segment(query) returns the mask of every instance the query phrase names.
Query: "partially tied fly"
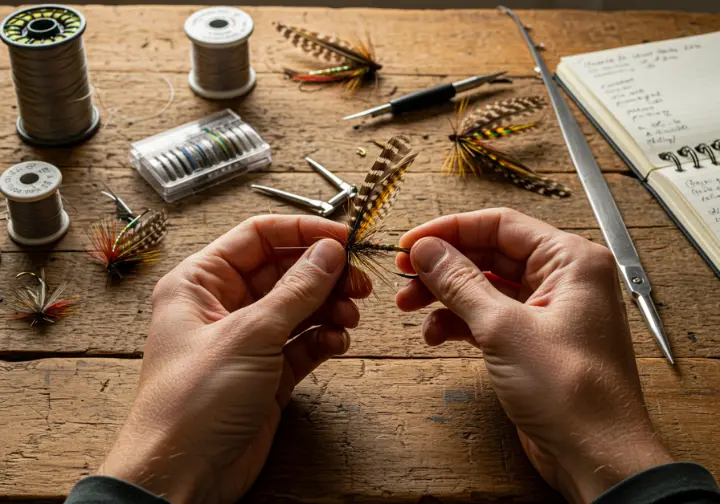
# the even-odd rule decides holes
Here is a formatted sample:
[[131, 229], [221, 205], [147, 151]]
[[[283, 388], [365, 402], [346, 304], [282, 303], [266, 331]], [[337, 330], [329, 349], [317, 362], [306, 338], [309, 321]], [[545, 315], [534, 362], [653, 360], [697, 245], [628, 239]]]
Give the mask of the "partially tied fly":
[[352, 281], [358, 281], [353, 273], [355, 269], [363, 273], [370, 273], [387, 283], [386, 275], [387, 271], [378, 259], [392, 252], [409, 252], [407, 249], [377, 241], [378, 234], [383, 231], [383, 222], [394, 205], [406, 172], [415, 159], [417, 154], [412, 152], [409, 140], [403, 136], [395, 136], [388, 141], [379, 157], [374, 163], [357, 195], [349, 203], [347, 223], [348, 235], [345, 248]]
[[365, 79], [374, 78], [377, 82], [377, 73], [382, 67], [375, 59], [374, 48], [369, 36], [366, 42], [352, 43], [339, 38], [280, 23], [274, 23], [278, 32], [295, 46], [316, 58], [334, 65], [327, 68], [303, 72], [289, 69], [285, 69], [285, 73], [290, 79], [302, 82], [315, 83], [322, 83], [345, 82], [346, 89], [355, 90]]

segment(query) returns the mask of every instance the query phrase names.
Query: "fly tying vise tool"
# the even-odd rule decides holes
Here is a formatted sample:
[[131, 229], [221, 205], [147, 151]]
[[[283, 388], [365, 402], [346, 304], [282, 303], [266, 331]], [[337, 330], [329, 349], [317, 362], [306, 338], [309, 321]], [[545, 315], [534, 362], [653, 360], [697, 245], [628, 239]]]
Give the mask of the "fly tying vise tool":
[[536, 45], [530, 36], [527, 28], [509, 8], [501, 6], [497, 8], [512, 18], [517, 25], [525, 42], [528, 46], [536, 64], [535, 71], [541, 75], [547, 90], [573, 163], [587, 195], [608, 247], [611, 251], [620, 270], [627, 289], [640, 309], [641, 313], [664, 355], [670, 363], [674, 363], [668, 340], [665, 334], [663, 325], [651, 296], [651, 286], [638, 254], [607, 184], [590, 148], [567, 103], [563, 97]]
[[452, 83], [440, 84], [431, 88], [414, 92], [388, 101], [388, 103], [357, 113], [344, 117], [343, 120], [355, 119], [367, 116], [375, 117], [389, 113], [398, 114], [435, 106], [451, 100], [458, 93], [474, 89], [488, 83], [501, 82], [508, 82], [510, 79], [499, 79], [508, 72], [504, 71], [485, 75], [475, 76]]
[[251, 184], [251, 188], [266, 195], [278, 198], [303, 207], [314, 213], [323, 217], [329, 217], [339, 209], [350, 199], [354, 198], [357, 193], [357, 187], [342, 180], [328, 169], [307, 156], [305, 159], [313, 169], [324, 177], [333, 185], [340, 190], [339, 192], [327, 201], [310, 198], [274, 188], [261, 185]]

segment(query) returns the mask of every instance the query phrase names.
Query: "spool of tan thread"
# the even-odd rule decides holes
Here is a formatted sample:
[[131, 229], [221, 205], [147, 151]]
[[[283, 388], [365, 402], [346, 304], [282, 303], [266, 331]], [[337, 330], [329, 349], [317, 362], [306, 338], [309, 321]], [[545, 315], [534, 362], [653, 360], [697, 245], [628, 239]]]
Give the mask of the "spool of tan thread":
[[211, 7], [194, 13], [185, 21], [185, 32], [191, 42], [191, 60], [192, 66], [189, 76], [189, 85], [196, 94], [209, 99], [226, 99], [238, 97], [248, 93], [255, 85], [256, 75], [251, 65], [248, 40], [254, 29], [253, 20], [247, 13], [237, 8], [225, 7]]
[[31, 246], [47, 245], [58, 240], [67, 232], [70, 222], [69, 216], [63, 208], [59, 190], [62, 180], [62, 175], [59, 169], [53, 165], [42, 161], [30, 161], [18, 164], [6, 170], [0, 178], [0, 190], [6, 199], [8, 214], [7, 228], [10, 236], [14, 241], [22, 245]]

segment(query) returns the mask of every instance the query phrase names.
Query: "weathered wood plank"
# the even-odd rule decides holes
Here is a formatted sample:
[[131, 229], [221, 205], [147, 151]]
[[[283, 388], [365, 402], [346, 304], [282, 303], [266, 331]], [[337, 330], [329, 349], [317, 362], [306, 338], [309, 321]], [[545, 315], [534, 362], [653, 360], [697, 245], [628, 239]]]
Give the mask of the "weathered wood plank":
[[[57, 253], [35, 257], [36, 264], [45, 264], [49, 279], [55, 286], [63, 275], [71, 274], [73, 278], [72, 292], [82, 295], [82, 304], [76, 315], [45, 329], [31, 329], [22, 323], [4, 318], [0, 320], [0, 353], [9, 356], [24, 354], [62, 352], [101, 354], [133, 354], [141, 351], [151, 313], [149, 299], [155, 282], [183, 258], [202, 246], [189, 226], [173, 228], [165, 245], [167, 253], [159, 263], [152, 266], [147, 275], [133, 277], [118, 286], [106, 288], [104, 272], [101, 267], [93, 265], [84, 253]], [[654, 294], [676, 355], [690, 357], [720, 357], [720, 338], [716, 329], [720, 324], [720, 294], [716, 278], [680, 232], [670, 228], [633, 229], [631, 233], [651, 279]], [[405, 314], [398, 311], [394, 304], [394, 294], [387, 289], [379, 289], [378, 298], [361, 303], [362, 320], [359, 328], [353, 332], [353, 344], [349, 355], [381, 357], [419, 357], [472, 356], [478, 353], [467, 345], [451, 344], [429, 349], [422, 342], [420, 330], [425, 313]], [[626, 294], [626, 301], [637, 354], [643, 357], [660, 355], [638, 311]], [[22, 254], [6, 253], [3, 258], [5, 274], [0, 285], [0, 293], [7, 293], [12, 284], [12, 275], [29, 267], [30, 258]], [[578, 232], [583, 236], [601, 242], [602, 238], [598, 229]]]
[[[333, 502], [352, 498], [352, 502], [416, 502], [425, 494], [450, 502], [473, 500], [494, 501], [547, 502], [554, 498], [532, 469], [522, 452], [511, 424], [507, 421], [495, 396], [481, 360], [457, 360], [416, 361], [413, 365], [391, 360], [337, 359], [323, 366], [299, 387], [284, 419], [266, 470], [248, 500], [252, 502]], [[4, 413], [0, 419], [3, 435], [0, 445], [0, 494], [12, 497], [55, 497], [63, 495], [80, 476], [91, 473], [98, 465], [124, 419], [133, 395], [140, 361], [103, 359], [51, 359], [0, 365], [0, 391]], [[715, 360], [681, 359], [674, 374], [660, 358], [638, 361], [649, 408], [660, 435], [678, 459], [700, 462], [717, 475], [720, 469], [714, 450], [720, 439], [720, 425], [709, 420], [720, 412], [720, 366]]]
[[[366, 29], [370, 33], [385, 74], [409, 74], [442, 75], [504, 70], [526, 73], [533, 69], [531, 59], [512, 22], [496, 10], [394, 10], [261, 7], [245, 7], [255, 20], [255, 31], [250, 41], [254, 67], [261, 72], [281, 72], [284, 66], [309, 64], [309, 60], [296, 52], [275, 32], [271, 22], [278, 21], [327, 32], [333, 31], [347, 38], [362, 37]], [[185, 19], [201, 6], [121, 6], [83, 5], [78, 7], [88, 20], [88, 28], [84, 38], [92, 67], [121, 71], [177, 71], [188, 66], [189, 43], [183, 31]], [[533, 26], [535, 39], [546, 44], [546, 57], [551, 68], [558, 62], [559, 56], [720, 30], [720, 19], [717, 15], [668, 12], [625, 12], [621, 13], [582, 11], [536, 11], [518, 10], [523, 21]], [[3, 5], [0, 15], [5, 16], [16, 8]], [[8, 59], [4, 56], [0, 64], [8, 66]]]
[[[325, 162], [334, 169], [365, 172], [379, 151], [369, 140], [385, 141], [393, 135], [401, 133], [411, 136], [415, 148], [422, 152], [422, 170], [439, 172], [450, 145], [447, 137], [451, 132], [449, 120], [456, 119], [452, 104], [399, 117], [347, 122], [340, 118], [386, 100], [393, 89], [396, 96], [447, 81], [444, 77], [419, 77], [397, 76], [383, 80], [376, 94], [367, 93], [353, 97], [346, 95], [341, 88], [326, 89], [315, 93], [303, 92], [297, 85], [276, 74], [259, 75], [257, 88], [247, 97], [229, 102], [211, 102], [193, 94], [187, 84], [187, 73], [183, 72], [170, 74], [97, 72], [92, 76], [103, 122], [102, 130], [79, 148], [57, 149], [39, 149], [24, 145], [14, 133], [17, 110], [11, 72], [0, 72], [0, 103], [14, 104], [0, 110], [0, 165], [11, 165], [21, 161], [42, 159], [62, 167], [120, 168], [125, 171], [130, 165], [128, 156], [131, 143], [204, 116], [229, 106], [235, 110], [267, 139], [272, 148], [273, 162], [268, 171], [285, 171], [308, 170], [302, 158], [309, 155]], [[575, 172], [553, 112], [546, 111], [543, 125], [534, 133], [495, 142], [501, 148], [508, 149], [539, 172]], [[487, 103], [499, 99], [545, 93], [542, 83], [534, 79], [517, 79], [512, 85], [502, 84], [485, 87], [470, 95], [478, 103]], [[627, 167], [593, 127], [576, 111], [579, 119], [603, 170], [609, 172], [629, 172]], [[176, 92], [172, 104], [165, 110], [171, 96], [166, 77]], [[365, 159], [356, 154], [357, 147], [366, 148], [368, 155]]]
[[[133, 169], [64, 169], [64, 186], [61, 190], [72, 224], [69, 233], [56, 244], [45, 248], [56, 251], [84, 250], [88, 243], [86, 233], [90, 224], [115, 211], [110, 199], [100, 194], [105, 184], [120, 195], [136, 212], [146, 207], [167, 208], [172, 228], [167, 240], [173, 245], [182, 245], [184, 249], [204, 245], [242, 221], [252, 216], [267, 213], [303, 213], [301, 209], [255, 192], [249, 187], [249, 183], [259, 183], [326, 200], [336, 193], [335, 189], [315, 173], [257, 173], [230, 182], [174, 204], [166, 205], [150, 186]], [[556, 201], [523, 190], [506, 183], [471, 179], [466, 180], [425, 172], [421, 160], [408, 175], [395, 209], [388, 223], [391, 229], [406, 230], [442, 215], [500, 206], [511, 207], [564, 229], [584, 229], [597, 228], [597, 223], [577, 177], [570, 174], [557, 174], [556, 178], [566, 183], [576, 191], [572, 197]], [[662, 209], [636, 180], [617, 174], [608, 174], [607, 179], [629, 227], [661, 227], [673, 225]], [[0, 228], [0, 247], [4, 251], [23, 250], [10, 239], [2, 224]], [[360, 185], [364, 175], [340, 172], [343, 178]], [[339, 210], [335, 218], [341, 219], [345, 211]]]

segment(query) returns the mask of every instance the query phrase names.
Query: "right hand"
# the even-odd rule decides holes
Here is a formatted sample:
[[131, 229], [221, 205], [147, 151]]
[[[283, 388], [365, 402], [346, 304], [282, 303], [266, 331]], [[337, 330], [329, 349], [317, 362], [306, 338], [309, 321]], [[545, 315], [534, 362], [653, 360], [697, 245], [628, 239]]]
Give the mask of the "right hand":
[[[420, 309], [437, 300], [446, 305], [427, 316], [422, 332], [429, 346], [452, 340], [467, 341], [483, 350], [486, 366], [502, 406], [518, 430], [524, 450], [543, 478], [573, 502], [590, 502], [614, 484], [643, 470], [672, 460], [657, 438], [645, 407], [614, 258], [608, 249], [512, 210], [490, 209], [439, 218], [413, 229], [401, 238], [400, 245], [411, 249], [410, 255], [400, 254], [397, 261], [400, 270], [420, 275], [396, 295], [397, 306], [406, 312]], [[503, 284], [493, 285], [481, 272], [488, 271], [521, 285], [519, 289]]]

